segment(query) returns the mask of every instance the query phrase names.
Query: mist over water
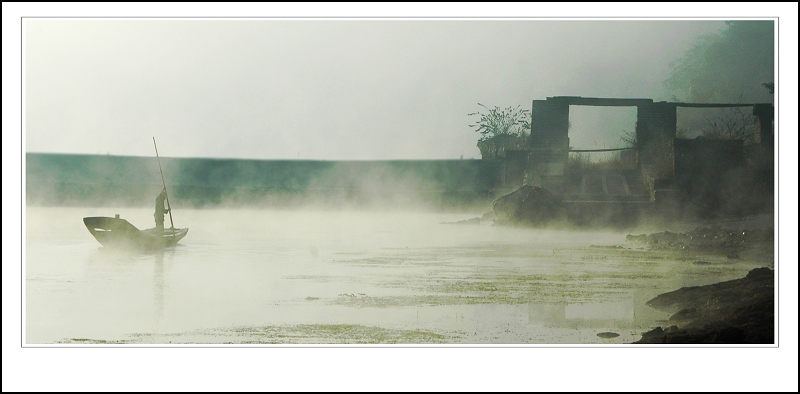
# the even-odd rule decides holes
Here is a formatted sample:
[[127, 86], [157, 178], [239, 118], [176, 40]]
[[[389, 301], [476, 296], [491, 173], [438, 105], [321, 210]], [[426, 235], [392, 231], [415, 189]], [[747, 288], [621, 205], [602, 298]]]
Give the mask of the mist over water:
[[[190, 230], [177, 247], [149, 253], [104, 248], [85, 230], [82, 217], [119, 215], [141, 229], [153, 227], [151, 209], [69, 208], [28, 207], [26, 211], [26, 238], [24, 266], [25, 344], [94, 343], [175, 344], [179, 343], [376, 344], [622, 344], [639, 340], [641, 333], [661, 324], [668, 316], [643, 304], [654, 296], [684, 286], [697, 286], [741, 277], [758, 263], [705, 256], [706, 265], [692, 264], [700, 258], [672, 253], [652, 254], [626, 242], [624, 233], [601, 231], [576, 232], [499, 227], [485, 221], [480, 224], [445, 224], [481, 216], [482, 212], [357, 211], [315, 210], [180, 209], [173, 212], [174, 226]], [[596, 334], [613, 331], [618, 337], [604, 338]]]

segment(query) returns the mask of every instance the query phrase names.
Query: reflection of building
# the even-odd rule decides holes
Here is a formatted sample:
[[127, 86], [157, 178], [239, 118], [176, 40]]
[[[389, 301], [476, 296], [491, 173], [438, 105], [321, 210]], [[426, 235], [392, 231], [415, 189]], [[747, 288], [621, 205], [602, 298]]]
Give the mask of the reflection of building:
[[567, 327], [584, 328], [593, 327], [600, 328], [604, 327], [635, 328], [650, 327], [654, 321], [665, 318], [664, 313], [647, 306], [644, 303], [654, 296], [650, 291], [632, 290], [626, 293], [621, 294], [613, 300], [598, 302], [551, 304], [540, 304], [532, 303], [528, 304], [528, 323], [551, 327]]
[[536, 324], [563, 326], [569, 326], [573, 324], [580, 327], [599, 326], [607, 326], [622, 323], [626, 326], [632, 323], [635, 315], [634, 311], [633, 296], [617, 300], [602, 302], [562, 304], [554, 305], [529, 304], [529, 323]]

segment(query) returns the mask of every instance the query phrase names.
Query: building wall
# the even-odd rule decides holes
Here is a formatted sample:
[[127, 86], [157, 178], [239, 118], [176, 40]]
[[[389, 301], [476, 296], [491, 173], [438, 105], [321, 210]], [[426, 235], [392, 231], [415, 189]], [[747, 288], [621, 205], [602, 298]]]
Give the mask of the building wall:
[[531, 151], [525, 177], [525, 185], [540, 186], [561, 195], [564, 191], [569, 153], [569, 105], [602, 106], [637, 106], [637, 139], [650, 149], [644, 156], [644, 160], [649, 164], [659, 151], [671, 152], [671, 146], [661, 141], [670, 141], [675, 137], [676, 121], [676, 107], [668, 103], [654, 103], [649, 99], [628, 99], [590, 98], [567, 96], [562, 96], [533, 101], [531, 113]]

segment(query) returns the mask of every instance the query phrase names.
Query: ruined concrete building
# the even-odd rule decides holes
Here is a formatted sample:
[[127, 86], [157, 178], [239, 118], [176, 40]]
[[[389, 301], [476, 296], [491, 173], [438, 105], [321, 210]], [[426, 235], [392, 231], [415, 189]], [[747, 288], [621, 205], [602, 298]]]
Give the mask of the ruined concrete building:
[[[737, 193], [748, 193], [747, 188], [754, 188], [771, 197], [774, 174], [763, 167], [772, 167], [772, 153], [774, 149], [773, 104], [709, 104], [666, 102], [655, 102], [650, 99], [594, 98], [567, 96], [559, 96], [532, 101], [530, 151], [510, 152], [505, 159], [510, 169], [505, 175], [518, 185], [537, 186], [547, 189], [567, 202], [608, 202], [647, 205], [669, 204], [678, 205], [694, 204], [699, 209], [718, 208], [729, 198], [742, 198]], [[569, 126], [570, 106], [636, 107], [636, 166], [630, 169], [569, 171], [568, 166], [570, 149]], [[746, 168], [743, 140], [731, 140], [676, 139], [677, 107], [713, 108], [751, 107], [756, 123], [761, 125], [757, 165]], [[757, 204], [772, 204], [762, 198]]]

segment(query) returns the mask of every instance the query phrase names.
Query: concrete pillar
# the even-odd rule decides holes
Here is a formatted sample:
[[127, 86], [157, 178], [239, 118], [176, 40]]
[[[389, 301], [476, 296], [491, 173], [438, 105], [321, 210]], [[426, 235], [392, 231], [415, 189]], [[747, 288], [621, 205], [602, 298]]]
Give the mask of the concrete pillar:
[[569, 123], [569, 100], [558, 98], [549, 98], [545, 100], [533, 100], [531, 114], [531, 149], [524, 184], [543, 187], [558, 195], [563, 192], [564, 175], [568, 159], [569, 141], [568, 135]]
[[773, 127], [774, 111], [774, 106], [771, 104], [757, 104], [753, 106], [753, 115], [757, 118], [760, 129], [761, 141], [762, 146], [772, 150], [774, 150], [774, 131]]
[[672, 154], [672, 143], [676, 136], [677, 120], [677, 107], [674, 103], [662, 102], [655, 102], [650, 104], [642, 104], [637, 106], [637, 119], [636, 132], [638, 161], [640, 168], [644, 167], [649, 176], [656, 178], [667, 178], [672, 177], [672, 164], [670, 158]]

